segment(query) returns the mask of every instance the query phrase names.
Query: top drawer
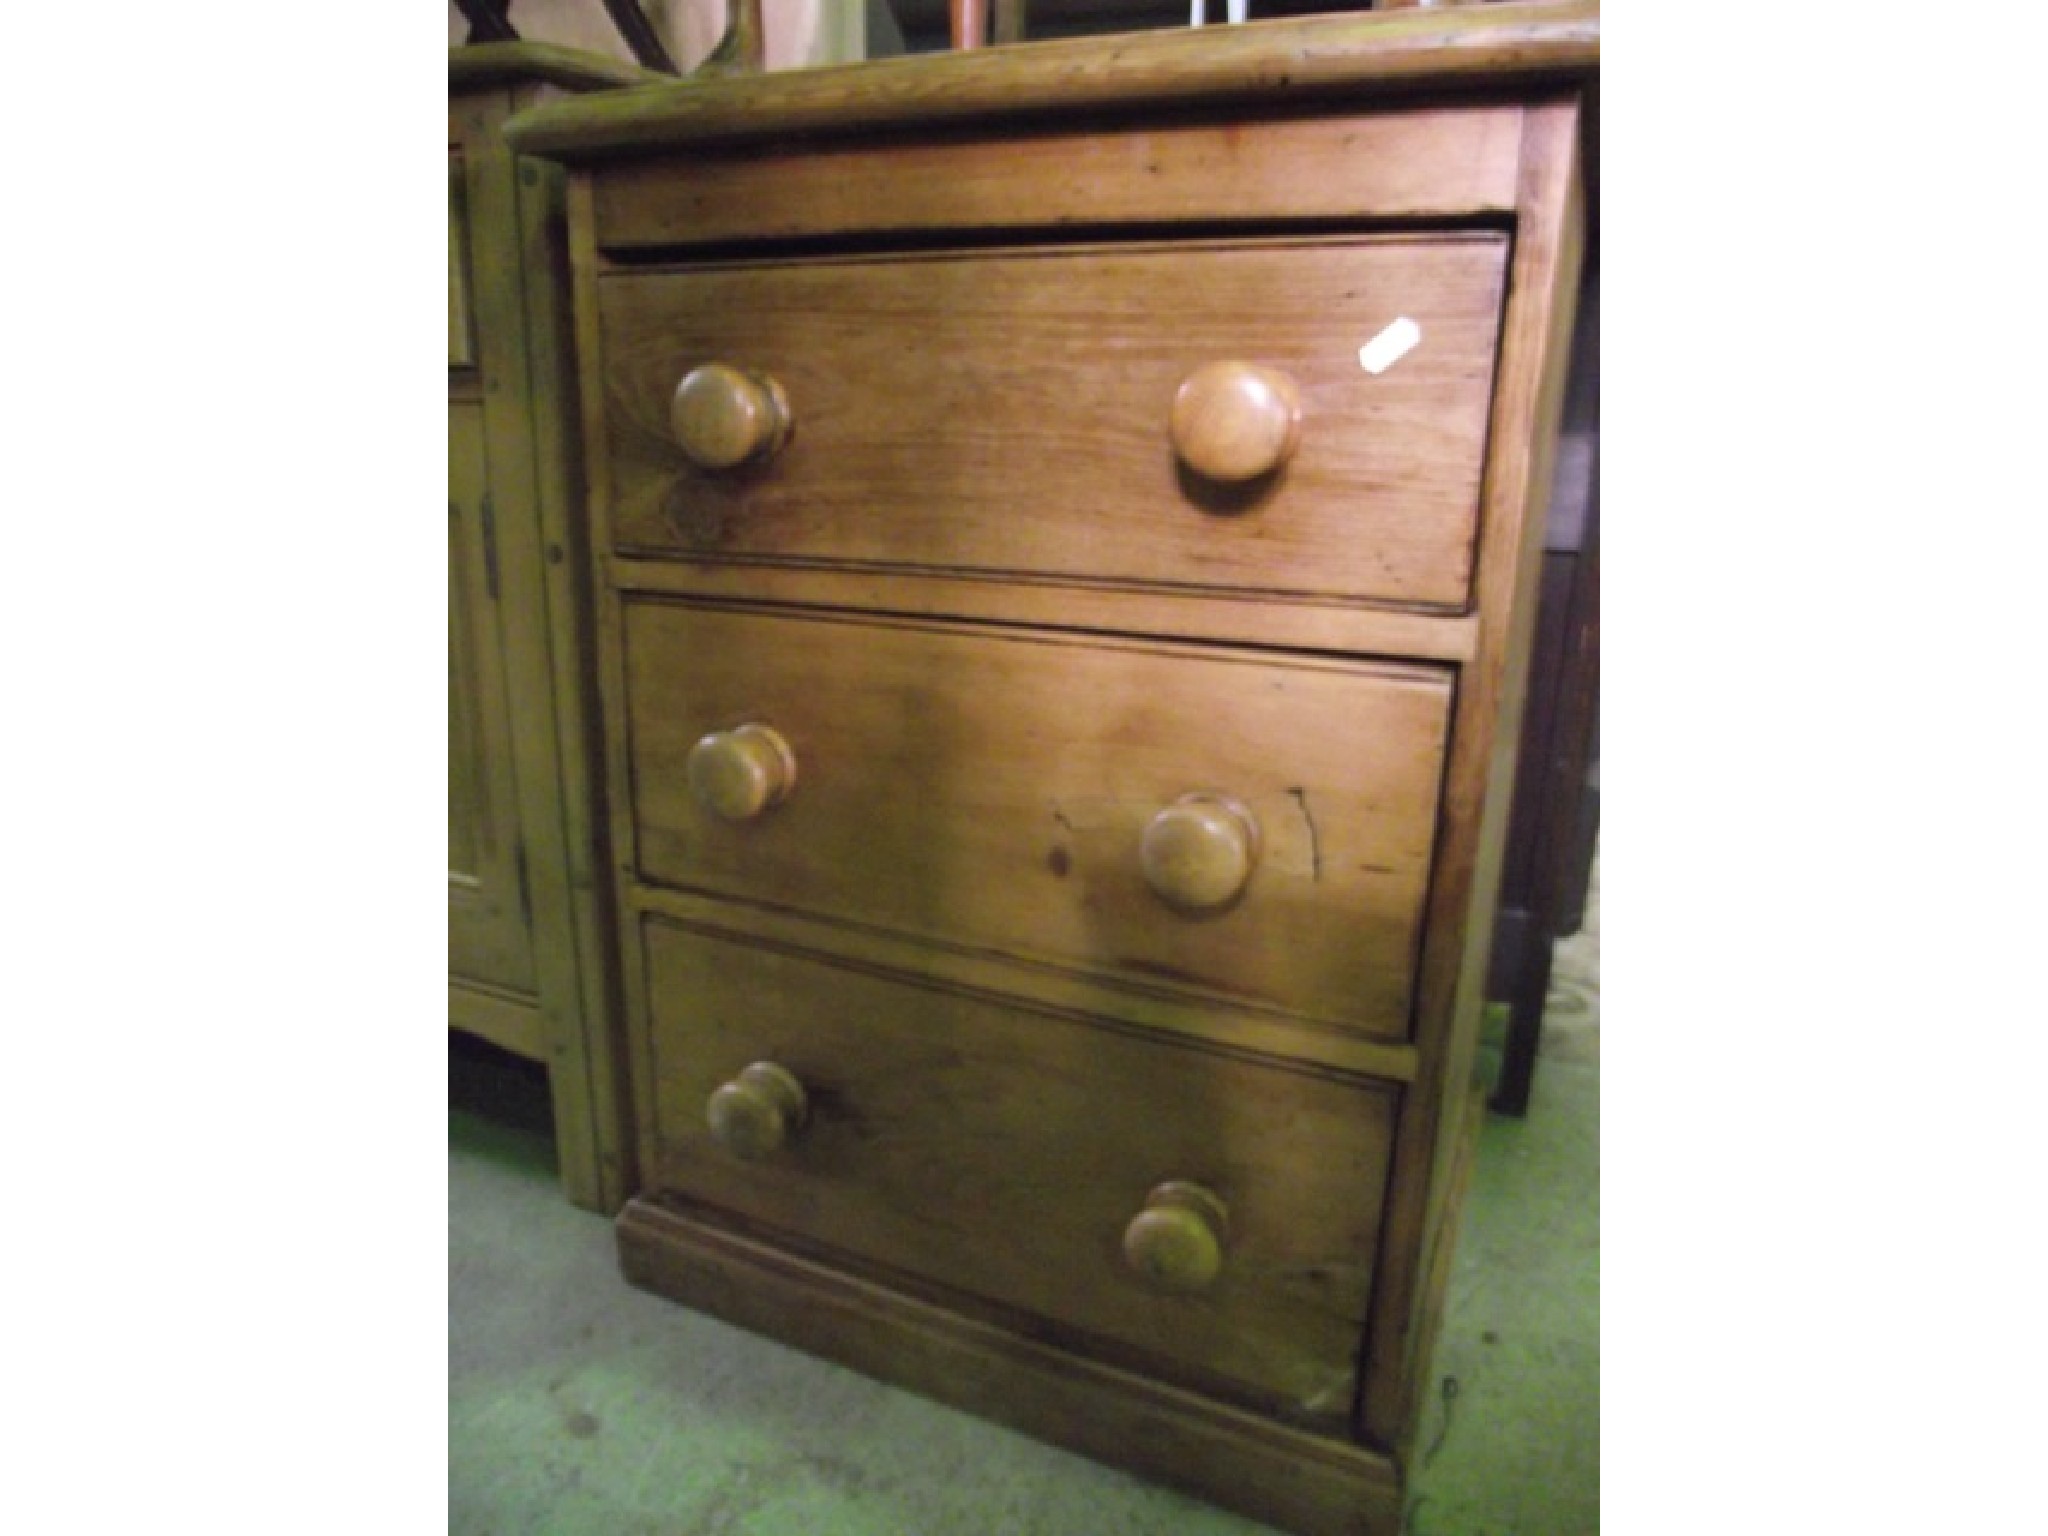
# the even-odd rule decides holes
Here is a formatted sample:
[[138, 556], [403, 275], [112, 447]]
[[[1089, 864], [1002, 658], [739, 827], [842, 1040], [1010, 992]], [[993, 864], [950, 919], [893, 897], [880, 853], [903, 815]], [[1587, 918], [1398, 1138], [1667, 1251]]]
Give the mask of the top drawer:
[[[621, 553], [729, 561], [974, 573], [1120, 586], [1215, 589], [1451, 607], [1467, 602], [1506, 249], [1503, 236], [1479, 235], [1119, 249], [1079, 249], [615, 273], [599, 283], [612, 537]], [[733, 468], [704, 468], [684, 454], [671, 409], [683, 378], [715, 363], [775, 385], [794, 427], [778, 447]], [[1191, 467], [1176, 441], [1259, 438], [1292, 387], [1293, 440], [1278, 468], [1246, 479], [1213, 478]], [[1214, 388], [1177, 430], [1175, 400], [1184, 383], [1220, 363], [1247, 364], [1282, 380], [1279, 405]], [[1414, 347], [1377, 373], [1361, 365], [1360, 348], [1403, 319], [1420, 333]], [[714, 418], [726, 404], [712, 382], [696, 406]]]

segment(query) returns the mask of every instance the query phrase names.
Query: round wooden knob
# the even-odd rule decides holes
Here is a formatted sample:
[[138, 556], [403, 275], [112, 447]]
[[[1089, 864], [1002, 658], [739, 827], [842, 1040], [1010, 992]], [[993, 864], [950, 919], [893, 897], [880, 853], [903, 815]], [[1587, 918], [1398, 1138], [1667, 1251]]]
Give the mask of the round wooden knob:
[[736, 1078], [720, 1086], [707, 1103], [707, 1122], [713, 1138], [726, 1150], [743, 1159], [759, 1159], [782, 1149], [805, 1123], [808, 1112], [807, 1096], [801, 1084], [789, 1071], [771, 1062], [755, 1062], [744, 1069]]
[[788, 401], [779, 383], [765, 374], [749, 373], [719, 362], [693, 368], [679, 383], [670, 405], [671, 430], [686, 457], [701, 470], [722, 470], [771, 456], [787, 440], [793, 423]]
[[1227, 1209], [1221, 1199], [1202, 1186], [1174, 1180], [1155, 1187], [1146, 1197], [1145, 1208], [1127, 1225], [1123, 1242], [1124, 1257], [1132, 1269], [1153, 1285], [1169, 1291], [1194, 1292], [1208, 1287], [1221, 1271], [1228, 1224]]
[[712, 732], [698, 741], [689, 753], [685, 770], [692, 793], [702, 806], [726, 820], [743, 821], [757, 816], [786, 798], [796, 781], [796, 757], [784, 738], [770, 726], [751, 722], [727, 731]]
[[1244, 889], [1258, 856], [1258, 825], [1247, 807], [1225, 796], [1198, 793], [1185, 795], [1152, 818], [1141, 837], [1140, 862], [1145, 879], [1159, 897], [1174, 907], [1195, 911], [1218, 908], [1234, 900]]
[[1171, 436], [1176, 453], [1187, 466], [1209, 479], [1224, 482], [1250, 481], [1278, 469], [1293, 454], [1300, 437], [1300, 399], [1294, 382], [1283, 373], [1245, 362], [1227, 361], [1205, 365], [1187, 378], [1178, 389], [1171, 410]]

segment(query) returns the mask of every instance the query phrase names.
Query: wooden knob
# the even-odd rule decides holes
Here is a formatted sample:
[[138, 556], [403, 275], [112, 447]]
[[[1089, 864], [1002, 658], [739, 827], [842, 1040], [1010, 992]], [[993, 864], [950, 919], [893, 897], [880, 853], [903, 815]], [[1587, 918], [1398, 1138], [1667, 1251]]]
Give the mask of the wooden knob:
[[808, 1099], [800, 1082], [787, 1070], [771, 1062], [755, 1062], [712, 1094], [707, 1105], [707, 1122], [713, 1138], [733, 1155], [749, 1160], [765, 1157], [783, 1148], [808, 1119]]
[[1228, 1222], [1227, 1209], [1219, 1197], [1200, 1185], [1173, 1180], [1155, 1187], [1147, 1196], [1144, 1209], [1127, 1225], [1122, 1247], [1129, 1266], [1151, 1284], [1169, 1291], [1194, 1292], [1208, 1287], [1221, 1271]]
[[670, 408], [671, 429], [686, 458], [703, 470], [722, 470], [771, 456], [788, 438], [793, 423], [788, 401], [779, 383], [765, 374], [749, 373], [719, 362], [693, 368], [678, 384]]
[[743, 821], [757, 816], [786, 798], [796, 781], [796, 757], [784, 738], [770, 726], [749, 722], [731, 730], [714, 732], [699, 739], [688, 755], [686, 770], [691, 793], [703, 807], [726, 820]]
[[1195, 911], [1218, 908], [1234, 900], [1243, 891], [1258, 856], [1258, 825], [1247, 807], [1225, 796], [1198, 793], [1185, 795], [1152, 818], [1141, 837], [1140, 862], [1145, 879], [1159, 897], [1174, 907]]
[[1171, 434], [1175, 451], [1186, 465], [1208, 479], [1225, 482], [1252, 480], [1278, 469], [1294, 452], [1300, 436], [1300, 399], [1293, 381], [1282, 373], [1246, 362], [1228, 361], [1207, 365], [1186, 378], [1175, 395], [1171, 413]]

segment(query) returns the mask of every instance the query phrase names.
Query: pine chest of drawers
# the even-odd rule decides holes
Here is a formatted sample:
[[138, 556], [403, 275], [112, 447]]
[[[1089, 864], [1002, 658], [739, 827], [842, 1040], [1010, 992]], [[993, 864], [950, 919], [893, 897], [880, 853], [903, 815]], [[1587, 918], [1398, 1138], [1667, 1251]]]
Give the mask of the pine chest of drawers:
[[617, 1229], [627, 1276], [680, 1300], [1306, 1533], [1393, 1533], [1475, 1109], [1470, 1081], [1548, 471], [1582, 234], [1581, 119], [1598, 40], [1591, 6], [1506, 6], [1053, 44], [623, 92], [524, 114], [514, 143], [567, 163], [609, 794], [641, 1185]]

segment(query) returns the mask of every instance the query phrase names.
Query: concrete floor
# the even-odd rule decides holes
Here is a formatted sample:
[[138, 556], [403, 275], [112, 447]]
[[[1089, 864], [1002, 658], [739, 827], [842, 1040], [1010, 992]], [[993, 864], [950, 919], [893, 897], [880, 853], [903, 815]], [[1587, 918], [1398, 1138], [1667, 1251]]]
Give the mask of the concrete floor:
[[[830, 1365], [625, 1286], [618, 1277], [608, 1221], [569, 1206], [555, 1186], [544, 1083], [537, 1070], [467, 1041], [450, 1040], [450, 1531], [456, 1536], [1167, 1536], [1254, 1536], [1268, 1528]], [[1598, 899], [1586, 933], [1563, 945], [1528, 1120], [1489, 1119], [1475, 1169], [1406, 1528], [1414, 1536], [1584, 1536], [1598, 1530]]]

